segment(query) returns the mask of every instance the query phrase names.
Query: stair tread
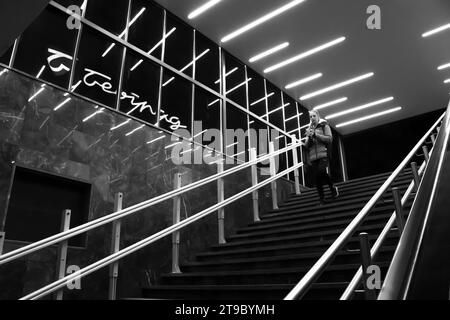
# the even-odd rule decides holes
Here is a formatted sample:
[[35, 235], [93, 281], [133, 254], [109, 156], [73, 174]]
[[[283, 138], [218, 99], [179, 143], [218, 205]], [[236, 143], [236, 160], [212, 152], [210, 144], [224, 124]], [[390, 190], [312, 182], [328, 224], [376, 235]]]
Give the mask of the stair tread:
[[[258, 258], [252, 257], [248, 258], [228, 259], [223, 259], [219, 261], [208, 262], [200, 261], [186, 262], [181, 266], [209, 266], [230, 264], [243, 263], [265, 262], [274, 261], [286, 261], [291, 260], [311, 258], [318, 257], [322, 256], [325, 250], [320, 251], [308, 253], [294, 254], [276, 255], [271, 257], [264, 257]], [[336, 254], [340, 256], [360, 255], [359, 250], [358, 252], [352, 251], [346, 251], [345, 249], [340, 251]], [[378, 252], [389, 251], [394, 251], [397, 246], [383, 246]]]

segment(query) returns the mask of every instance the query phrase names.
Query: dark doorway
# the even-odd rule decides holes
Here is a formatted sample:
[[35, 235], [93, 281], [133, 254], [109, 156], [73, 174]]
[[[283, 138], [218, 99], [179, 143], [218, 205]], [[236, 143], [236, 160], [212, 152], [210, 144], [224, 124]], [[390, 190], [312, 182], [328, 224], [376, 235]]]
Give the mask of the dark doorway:
[[[70, 229], [86, 222], [88, 218], [89, 207], [91, 188], [91, 184], [58, 176], [22, 167], [16, 166], [14, 174], [5, 227], [6, 239], [29, 242], [34, 242], [55, 234], [60, 232], [61, 224], [61, 216], [64, 209], [71, 209], [71, 216]], [[85, 233], [69, 239], [69, 245], [80, 247], [85, 246], [86, 238]]]

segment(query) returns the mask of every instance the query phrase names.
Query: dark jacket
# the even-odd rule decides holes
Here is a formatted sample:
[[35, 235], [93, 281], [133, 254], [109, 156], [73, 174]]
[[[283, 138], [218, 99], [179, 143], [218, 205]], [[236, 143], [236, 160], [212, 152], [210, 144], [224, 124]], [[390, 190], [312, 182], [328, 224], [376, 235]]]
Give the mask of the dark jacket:
[[328, 157], [328, 149], [332, 142], [332, 133], [329, 125], [326, 120], [321, 119], [319, 123], [318, 123], [316, 127], [309, 127], [314, 130], [315, 134], [311, 137], [307, 137], [305, 142], [305, 146], [307, 150], [307, 154], [309, 162]]

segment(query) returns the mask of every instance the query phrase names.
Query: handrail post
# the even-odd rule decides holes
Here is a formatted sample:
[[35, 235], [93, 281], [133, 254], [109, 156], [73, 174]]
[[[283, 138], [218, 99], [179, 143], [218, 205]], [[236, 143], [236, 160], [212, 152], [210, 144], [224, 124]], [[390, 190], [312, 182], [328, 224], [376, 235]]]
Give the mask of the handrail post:
[[397, 224], [399, 234], [401, 236], [404, 229], [405, 222], [404, 224], [403, 210], [402, 206], [398, 187], [393, 187], [392, 190], [393, 197], [395, 208], [396, 214], [395, 212]]
[[[226, 243], [225, 236], [225, 226], [224, 221], [225, 217], [224, 208], [220, 208], [219, 210], [218, 208], [218, 240], [219, 244], [223, 244]], [[220, 177], [217, 181], [218, 191], [218, 202], [221, 202], [225, 200], [224, 187], [224, 179]], [[224, 170], [224, 166], [223, 161], [219, 161], [217, 164], [218, 169], [218, 173], [222, 173]]]
[[[108, 300], [116, 300], [117, 292], [117, 283], [118, 277], [119, 263], [118, 261], [113, 263], [109, 266], [109, 279]], [[121, 220], [117, 220], [113, 222], [112, 229], [111, 240], [110, 253], [113, 254], [119, 251], [120, 249], [121, 222]], [[120, 192], [115, 195], [114, 204], [114, 212], [122, 210], [123, 195], [124, 194]]]
[[418, 171], [417, 164], [416, 162], [412, 162], [411, 165], [413, 175], [414, 179], [414, 189], [417, 193], [420, 182], [420, 179]]
[[362, 264], [363, 274], [362, 272], [363, 278], [363, 286], [365, 293], [366, 300], [375, 300], [376, 298], [376, 294], [374, 290], [372, 289], [368, 289], [367, 284], [368, 277], [367, 275], [367, 271], [369, 267], [372, 263], [371, 259], [369, 239], [367, 233], [361, 233], [359, 234], [360, 244], [360, 251]]
[[[258, 190], [252, 192], [253, 215], [253, 217], [255, 222], [260, 221], [259, 212], [259, 195]], [[252, 186], [256, 186], [258, 183], [258, 178], [257, 165], [256, 163], [251, 166], [252, 184]], [[256, 148], [250, 148], [250, 161], [253, 161], [257, 159], [257, 153]]]
[[[181, 273], [179, 266], [179, 257], [180, 237], [180, 233], [181, 232], [177, 231], [172, 234], [172, 273]], [[173, 198], [173, 225], [174, 225], [180, 222], [181, 217], [180, 213], [181, 209], [181, 196], [177, 196]], [[174, 189], [177, 189], [181, 188], [181, 174], [177, 172], [174, 176]]]
[[[295, 191], [296, 195], [301, 195], [300, 189], [299, 176], [299, 171], [300, 170], [296, 169], [294, 171], [294, 177]], [[297, 148], [293, 148], [292, 150], [292, 154], [294, 167], [296, 167], [298, 164], [298, 159]], [[296, 139], [295, 136], [292, 136], [291, 138], [294, 143], [295, 143]]]
[[[278, 209], [277, 190], [277, 188], [276, 181], [271, 182], [272, 200], [272, 205], [274, 210]], [[271, 156], [273, 157], [270, 157], [270, 171], [271, 177], [272, 177], [276, 175], [276, 167], [275, 156]], [[274, 142], [270, 140], [269, 145], [269, 154], [273, 154], [275, 151]]]
[[429, 155], [428, 148], [425, 144], [422, 148], [424, 156], [425, 161], [428, 163], [429, 159]]
[[433, 132], [433, 134], [431, 134], [431, 139], [433, 146], [435, 144], [436, 140], [436, 136]]
[[[68, 249], [68, 239], [60, 243], [58, 247], [57, 265], [56, 270], [56, 280], [64, 278], [66, 274], [67, 253]], [[61, 217], [61, 232], [69, 230], [70, 226], [71, 210], [67, 209], [63, 211]], [[56, 292], [55, 296], [55, 300], [62, 300], [63, 298], [64, 288], [62, 288]]]
[[3, 251], [4, 244], [5, 238], [5, 232], [0, 232], [0, 255], [2, 255]]

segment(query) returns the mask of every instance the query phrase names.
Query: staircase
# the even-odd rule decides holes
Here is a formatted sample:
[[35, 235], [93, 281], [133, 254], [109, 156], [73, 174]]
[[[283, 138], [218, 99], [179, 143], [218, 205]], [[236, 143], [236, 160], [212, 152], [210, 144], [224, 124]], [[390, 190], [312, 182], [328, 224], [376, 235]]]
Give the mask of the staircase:
[[[208, 252], [198, 254], [193, 262], [187, 262], [181, 265], [182, 274], [165, 274], [160, 277], [159, 284], [143, 290], [143, 297], [149, 299], [226, 299], [241, 300], [254, 299], [263, 300], [267, 299], [282, 300], [288, 293], [333, 242], [369, 200], [388, 177], [390, 173], [386, 173], [337, 184], [341, 195], [334, 201], [320, 207], [316, 190], [311, 190], [298, 195], [292, 194], [288, 200], [279, 205], [279, 209], [268, 212], [261, 217], [261, 221], [248, 225], [227, 238], [227, 243], [211, 247]], [[304, 299], [339, 299], [351, 279], [360, 265], [359, 240], [357, 235], [361, 232], [367, 232], [372, 245], [395, 209], [391, 193], [387, 192], [380, 200], [365, 221], [315, 283]], [[398, 241], [398, 232], [393, 228], [389, 233], [388, 238], [374, 263], [380, 266], [384, 277]], [[412, 174], [410, 170], [400, 175], [392, 185], [399, 188], [402, 196], [412, 178]], [[404, 208], [409, 209], [412, 203], [412, 197]], [[326, 186], [326, 197], [330, 198], [330, 192]], [[357, 294], [355, 298], [363, 298], [362, 294]]]

